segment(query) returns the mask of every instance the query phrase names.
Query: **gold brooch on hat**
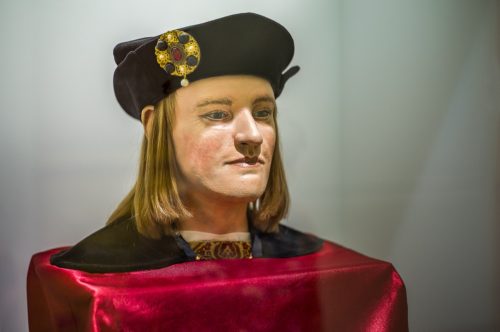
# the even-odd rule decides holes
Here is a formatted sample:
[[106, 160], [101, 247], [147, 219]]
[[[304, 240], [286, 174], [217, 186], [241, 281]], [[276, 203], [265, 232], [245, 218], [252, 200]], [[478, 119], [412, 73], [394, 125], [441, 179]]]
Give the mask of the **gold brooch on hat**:
[[161, 35], [158, 40], [155, 49], [155, 53], [157, 61], [161, 68], [168, 74], [184, 78], [180, 81], [182, 86], [187, 86], [189, 82], [186, 76], [194, 71], [197, 67], [200, 61], [201, 55], [200, 49], [198, 44], [194, 37], [184, 31], [178, 30], [172, 30]]

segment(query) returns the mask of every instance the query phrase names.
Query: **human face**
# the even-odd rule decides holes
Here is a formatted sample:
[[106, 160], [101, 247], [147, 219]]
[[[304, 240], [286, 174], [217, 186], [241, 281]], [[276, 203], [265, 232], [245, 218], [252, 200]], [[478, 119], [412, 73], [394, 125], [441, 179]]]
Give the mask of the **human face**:
[[172, 134], [177, 162], [181, 171], [180, 180], [181, 193], [189, 197], [198, 194], [216, 199], [233, 199], [250, 202], [260, 197], [266, 188], [276, 139], [274, 114], [276, 108], [273, 90], [267, 80], [252, 76], [236, 75], [234, 76], [219, 76], [196, 81], [176, 91], [175, 117]]

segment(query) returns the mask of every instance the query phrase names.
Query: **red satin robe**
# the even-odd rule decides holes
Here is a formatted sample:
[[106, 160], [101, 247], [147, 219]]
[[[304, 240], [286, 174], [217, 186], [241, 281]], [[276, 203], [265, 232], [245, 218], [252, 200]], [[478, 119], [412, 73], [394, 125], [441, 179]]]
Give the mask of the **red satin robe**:
[[401, 278], [390, 263], [370, 258], [326, 240], [320, 251], [309, 255], [287, 258], [265, 258], [185, 262], [154, 270], [114, 273], [92, 273], [58, 267], [50, 264], [49, 257], [62, 249], [54, 249], [34, 255], [29, 266], [28, 277], [28, 306], [30, 331], [278, 331], [408, 331], [406, 291]]

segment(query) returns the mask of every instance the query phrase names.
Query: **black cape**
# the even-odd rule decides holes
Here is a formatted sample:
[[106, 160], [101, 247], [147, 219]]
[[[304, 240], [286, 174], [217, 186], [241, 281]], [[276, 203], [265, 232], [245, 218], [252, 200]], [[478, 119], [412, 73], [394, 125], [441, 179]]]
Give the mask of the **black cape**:
[[[87, 237], [71, 248], [59, 252], [53, 255], [50, 260], [52, 264], [60, 267], [97, 273], [116, 272], [126, 272], [162, 268], [175, 264], [195, 260], [195, 255], [185, 240], [179, 235], [164, 236], [157, 240], [144, 237], [138, 232], [133, 218], [120, 220], [104, 227]], [[257, 258], [280, 258], [300, 256], [316, 252], [322, 248], [323, 240], [313, 235], [303, 233], [283, 225], [279, 225], [278, 233], [264, 233], [250, 226], [252, 246], [252, 257]]]

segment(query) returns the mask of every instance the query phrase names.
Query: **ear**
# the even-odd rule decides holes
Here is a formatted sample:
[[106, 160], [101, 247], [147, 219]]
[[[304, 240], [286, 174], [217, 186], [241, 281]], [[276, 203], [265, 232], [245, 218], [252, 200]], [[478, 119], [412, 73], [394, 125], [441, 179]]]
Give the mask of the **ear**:
[[155, 112], [154, 111], [154, 106], [150, 105], [147, 105], [142, 109], [141, 114], [141, 121], [143, 125], [144, 129], [144, 133], [149, 140], [150, 134], [151, 136], [152, 125]]

